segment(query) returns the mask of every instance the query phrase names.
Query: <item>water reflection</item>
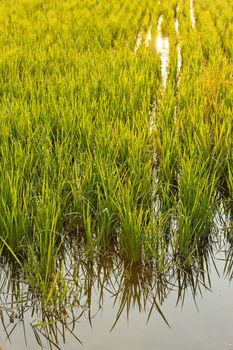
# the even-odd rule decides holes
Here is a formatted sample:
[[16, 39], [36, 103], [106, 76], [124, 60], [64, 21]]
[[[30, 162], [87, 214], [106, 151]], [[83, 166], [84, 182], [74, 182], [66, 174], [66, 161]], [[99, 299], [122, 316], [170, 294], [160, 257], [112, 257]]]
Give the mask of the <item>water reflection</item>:
[[179, 27], [178, 12], [179, 14], [179, 5], [177, 5], [176, 8], [175, 28], [176, 33], [178, 42], [177, 47], [177, 71], [176, 76], [177, 82], [177, 86], [179, 86], [180, 80], [180, 74], [182, 66], [182, 60], [181, 47], [181, 43]]
[[[52, 348], [63, 349], [63, 345], [72, 338], [72, 342], [82, 343], [82, 335], [79, 331], [81, 323], [87, 321], [92, 328], [94, 319], [100, 319], [101, 313], [107, 304], [114, 316], [114, 320], [107, 328], [112, 331], [122, 320], [126, 316], [129, 321], [133, 310], [140, 314], [145, 314], [148, 323], [151, 319], [160, 317], [166, 325], [170, 327], [169, 320], [162, 309], [171, 295], [176, 298], [176, 304], [182, 306], [187, 298], [191, 296], [198, 307], [197, 298], [212, 289], [211, 279], [214, 270], [220, 275], [218, 269], [219, 261], [224, 262], [224, 268], [225, 276], [231, 279], [233, 275], [233, 252], [230, 243], [225, 242], [224, 246], [216, 245], [208, 248], [193, 265], [185, 268], [179, 267], [174, 263], [169, 266], [163, 273], [157, 274], [153, 262], [143, 265], [131, 265], [124, 262], [114, 256], [90, 258], [85, 257], [73, 247], [69, 247], [69, 258], [66, 258], [66, 281], [67, 285], [66, 296], [45, 308], [41, 307], [40, 296], [32, 293], [27, 285], [21, 282], [17, 274], [12, 274], [12, 269], [4, 263], [1, 268], [1, 289], [0, 300], [1, 322], [1, 337], [7, 344], [7, 348], [11, 349], [10, 342], [16, 343], [18, 337], [23, 338], [26, 345], [33, 342], [35, 348], [42, 348], [46, 345]], [[74, 255], [70, 259], [70, 250]]]
[[152, 39], [151, 27], [150, 25], [146, 34], [145, 41], [145, 46], [148, 47], [149, 47], [149, 45]]
[[194, 10], [194, 5], [193, 0], [190, 0], [190, 16], [192, 28], [195, 28], [196, 24], [196, 20]]
[[166, 88], [168, 75], [169, 57], [169, 38], [162, 35], [162, 26], [163, 18], [162, 14], [159, 18], [157, 26], [157, 30], [158, 34], [156, 40], [156, 50], [159, 55], [160, 53], [161, 61], [161, 70], [163, 86], [164, 90]]
[[142, 39], [142, 34], [140, 31], [137, 36], [136, 43], [135, 42], [134, 52], [137, 52], [139, 49], [141, 45]]

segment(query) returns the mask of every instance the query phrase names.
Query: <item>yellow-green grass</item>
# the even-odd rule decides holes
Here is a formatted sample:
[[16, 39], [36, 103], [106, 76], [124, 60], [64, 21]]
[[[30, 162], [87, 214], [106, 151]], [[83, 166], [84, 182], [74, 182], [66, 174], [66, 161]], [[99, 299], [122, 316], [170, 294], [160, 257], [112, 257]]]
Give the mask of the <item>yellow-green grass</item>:
[[[64, 251], [67, 241], [73, 240], [90, 255], [114, 252], [127, 261], [141, 264], [153, 260], [158, 270], [164, 270], [172, 258], [178, 264], [191, 264], [218, 233], [214, 218], [221, 202], [227, 211], [232, 209], [233, 182], [232, 105], [232, 4], [220, 1], [195, 0], [196, 28], [191, 27], [189, 1], [120, 1], [111, 0], [106, 3], [95, 0], [76, 1], [46, 0], [2, 0], [0, 6], [0, 220], [1, 254], [11, 256], [18, 262], [29, 283], [45, 293], [49, 285], [50, 295], [60, 276], [57, 270], [57, 261]], [[170, 50], [167, 87], [163, 89], [159, 55], [155, 49], [158, 17], [163, 16], [162, 32], [169, 38]], [[179, 85], [177, 83], [177, 42], [181, 44], [182, 62]], [[152, 31], [152, 42], [148, 48], [143, 44], [149, 25]], [[135, 45], [139, 31], [142, 33], [142, 44], [135, 53]], [[154, 100], [156, 104], [152, 129], [150, 117]], [[175, 16], [178, 15], [180, 38], [175, 31]]]

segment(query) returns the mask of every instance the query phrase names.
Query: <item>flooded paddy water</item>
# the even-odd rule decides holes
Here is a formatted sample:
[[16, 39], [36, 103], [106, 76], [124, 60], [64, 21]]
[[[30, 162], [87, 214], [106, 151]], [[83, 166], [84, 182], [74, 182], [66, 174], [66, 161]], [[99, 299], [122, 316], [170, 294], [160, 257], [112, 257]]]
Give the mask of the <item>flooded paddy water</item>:
[[192, 0], [190, 0], [190, 17], [192, 26], [194, 29], [196, 25], [196, 21], [194, 9], [194, 1]]
[[158, 35], [156, 39], [156, 47], [157, 53], [161, 55], [161, 71], [162, 77], [163, 87], [166, 88], [166, 86], [168, 75], [169, 54], [169, 38], [167, 37], [162, 36], [161, 28], [163, 20], [163, 16], [160, 16], [159, 18], [157, 27]]
[[101, 349], [158, 349], [167, 350], [172, 349], [229, 350], [233, 348], [233, 335], [232, 331], [233, 319], [233, 286], [232, 282], [233, 272], [233, 253], [230, 244], [223, 238], [221, 243], [214, 242], [200, 258], [199, 263], [195, 262], [192, 267], [180, 268], [171, 262], [164, 272], [158, 274], [152, 262], [148, 265], [129, 265], [114, 256], [90, 258], [78, 256], [75, 248], [69, 248], [73, 254], [66, 259], [67, 264], [65, 276], [66, 282], [69, 287], [66, 292], [68, 296], [59, 304], [44, 308], [41, 305], [40, 297], [30, 292], [30, 287], [20, 281], [19, 274], [10, 272], [10, 266], [1, 264], [0, 276], [1, 280], [0, 305], [1, 318], [0, 322], [0, 343], [1, 349], [11, 350], [62, 349], [86, 349], [90, 350]]

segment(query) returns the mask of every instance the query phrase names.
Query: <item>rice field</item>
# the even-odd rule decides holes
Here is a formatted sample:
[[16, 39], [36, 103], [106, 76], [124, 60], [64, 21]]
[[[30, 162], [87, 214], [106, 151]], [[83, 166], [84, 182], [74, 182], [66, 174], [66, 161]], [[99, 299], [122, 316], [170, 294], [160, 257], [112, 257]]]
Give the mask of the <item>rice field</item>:
[[[24, 283], [45, 306], [64, 301], [73, 291], [68, 281], [78, 279], [77, 269], [86, 261], [90, 263], [100, 259], [120, 259], [121, 264], [160, 274], [173, 269], [203, 268], [207, 251], [224, 237], [228, 243], [226, 272], [232, 275], [233, 209], [233, 73], [232, 67], [233, 39], [233, 2], [220, 0], [159, 0], [110, 0], [106, 2], [98, 0], [2, 0], [0, 4], [0, 242], [1, 262], [18, 281], [15, 286], [19, 294]], [[74, 256], [77, 261], [71, 266]]]

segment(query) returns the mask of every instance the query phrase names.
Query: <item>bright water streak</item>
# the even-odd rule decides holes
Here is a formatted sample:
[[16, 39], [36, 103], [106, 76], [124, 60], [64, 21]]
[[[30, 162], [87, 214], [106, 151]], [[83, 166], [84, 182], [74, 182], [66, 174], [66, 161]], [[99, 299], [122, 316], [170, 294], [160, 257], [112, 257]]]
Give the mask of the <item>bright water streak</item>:
[[190, 0], [190, 16], [192, 27], [195, 28], [196, 24], [196, 20], [194, 10], [194, 5], [193, 0]]
[[179, 24], [178, 15], [179, 7], [177, 4], [176, 12], [175, 29], [178, 38], [177, 51], [177, 85], [179, 85], [180, 77], [180, 73], [182, 65], [182, 59], [181, 48], [180, 39]]
[[164, 89], [166, 88], [168, 75], [169, 55], [169, 41], [168, 37], [163, 37], [162, 34], [161, 26], [162, 26], [163, 17], [162, 14], [159, 18], [157, 28], [158, 33], [156, 41], [156, 49], [158, 54], [160, 54], [161, 60], [161, 66], [162, 80]]
[[148, 29], [147, 34], [146, 32], [145, 42], [145, 46], [148, 47], [149, 47], [149, 45], [152, 39], [151, 29], [151, 25]]
[[136, 42], [134, 49], [134, 52], [137, 52], [139, 49], [141, 45], [142, 41], [142, 34], [143, 33], [139, 32], [137, 37]]

